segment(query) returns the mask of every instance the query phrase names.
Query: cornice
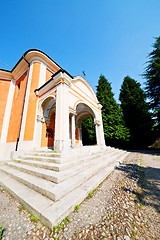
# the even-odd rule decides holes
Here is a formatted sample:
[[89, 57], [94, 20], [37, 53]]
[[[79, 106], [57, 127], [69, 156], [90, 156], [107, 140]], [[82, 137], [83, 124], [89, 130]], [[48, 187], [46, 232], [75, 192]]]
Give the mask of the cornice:
[[[0, 78], [1, 76], [4, 78], [3, 76], [5, 75], [6, 76], [5, 78], [13, 79], [17, 80], [20, 75], [28, 68], [28, 64], [27, 63], [31, 64], [36, 61], [44, 63], [46, 66], [47, 67], [54, 72], [58, 72], [57, 71], [62, 68], [46, 54], [40, 50], [36, 49], [31, 49], [27, 51], [26, 51], [16, 64], [11, 71], [3, 69], [0, 69]], [[27, 60], [27, 62], [25, 61]]]
[[51, 88], [55, 87], [60, 84], [67, 84], [65, 85], [70, 86], [71, 82], [71, 77], [67, 72], [63, 70], [60, 70], [54, 74], [50, 80], [43, 85], [38, 89], [35, 89], [35, 92], [36, 96], [40, 96], [51, 89]]
[[0, 69], [0, 79], [9, 80], [13, 79], [13, 76], [12, 76], [11, 72], [3, 70], [4, 69]]

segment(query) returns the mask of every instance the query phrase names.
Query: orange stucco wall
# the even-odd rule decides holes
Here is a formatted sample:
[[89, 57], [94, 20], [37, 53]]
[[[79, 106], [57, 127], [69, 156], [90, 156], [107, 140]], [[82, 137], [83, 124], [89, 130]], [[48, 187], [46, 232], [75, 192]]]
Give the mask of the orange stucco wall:
[[76, 128], [75, 132], [75, 136], [76, 140], [75, 138], [76, 142], [76, 145], [79, 145], [79, 133], [77, 128]]
[[11, 112], [9, 125], [7, 138], [7, 142], [16, 142], [18, 134], [20, 119], [22, 107], [23, 100], [24, 94], [25, 85], [27, 77], [27, 70], [17, 81], [16, 83], [14, 95], [13, 99]]
[[8, 96], [9, 89], [11, 81], [7, 81], [7, 80], [0, 79], [0, 137], [1, 135], [2, 128], [3, 122], [3, 120], [5, 112], [6, 105]]
[[50, 77], [54, 74], [48, 69], [46, 69], [46, 81], [44, 82], [46, 82], [52, 78]]
[[40, 63], [37, 62], [33, 64], [33, 68], [31, 84], [29, 97], [27, 113], [25, 129], [24, 136], [24, 141], [32, 141], [33, 139], [34, 128], [35, 120], [36, 110], [36, 106], [37, 102], [35, 93], [34, 92], [35, 89], [38, 88], [39, 81], [40, 67]]
[[[47, 127], [45, 122], [43, 123], [42, 128], [41, 143], [41, 147], [52, 147], [54, 144], [55, 126], [55, 114], [54, 112], [51, 116], [50, 123], [48, 127]], [[53, 138], [49, 137], [49, 139], [46, 135], [46, 132], [47, 128], [51, 129], [53, 133]]]

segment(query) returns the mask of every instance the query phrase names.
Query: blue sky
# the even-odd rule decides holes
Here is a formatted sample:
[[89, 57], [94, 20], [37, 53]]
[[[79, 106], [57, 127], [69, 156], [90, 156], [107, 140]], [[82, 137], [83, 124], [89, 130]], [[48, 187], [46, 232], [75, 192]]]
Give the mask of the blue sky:
[[[115, 99], [118, 100], [119, 96], [119, 91], [124, 78], [127, 74], [142, 84], [145, 80], [141, 76], [144, 70], [147, 59], [147, 55], [152, 51], [152, 45], [155, 41], [154, 37], [160, 36], [160, 0], [98, 0], [61, 0], [57, 1], [51, 0], [30, 0], [26, 1], [14, 0], [6, 1], [1, 1], [0, 16], [1, 27], [0, 34], [0, 68], [7, 69], [11, 69], [21, 57], [25, 51], [32, 48], [36, 48], [42, 50], [47, 54], [62, 67], [68, 71], [72, 76], [81, 75], [84, 69], [86, 74], [85, 78], [95, 90], [101, 73], [112, 83], [112, 90], [115, 94]], [[8, 64], [10, 67], [6, 66], [4, 63]]]

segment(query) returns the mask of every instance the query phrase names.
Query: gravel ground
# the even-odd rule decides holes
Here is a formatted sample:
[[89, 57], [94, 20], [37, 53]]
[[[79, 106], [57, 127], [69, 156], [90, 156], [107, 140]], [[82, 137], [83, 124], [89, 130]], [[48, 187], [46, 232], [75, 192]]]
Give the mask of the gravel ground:
[[0, 226], [5, 227], [3, 240], [43, 239], [47, 240], [60, 239], [74, 240], [72, 239], [105, 239], [122, 240], [137, 239], [142, 240], [155, 239], [160, 240], [160, 154], [153, 154], [132, 152], [118, 168], [113, 171], [95, 191], [91, 192], [87, 199], [72, 213], [68, 217], [65, 222], [65, 226], [63, 223], [58, 226], [52, 231], [40, 223], [40, 221], [36, 222], [37, 219], [33, 216], [11, 197], [7, 193], [7, 192], [0, 187]]

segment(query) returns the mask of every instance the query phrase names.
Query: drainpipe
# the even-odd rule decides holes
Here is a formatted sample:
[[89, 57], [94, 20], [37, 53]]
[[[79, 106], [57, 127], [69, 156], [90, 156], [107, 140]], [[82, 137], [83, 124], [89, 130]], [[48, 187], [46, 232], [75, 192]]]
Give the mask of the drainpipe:
[[30, 68], [30, 64], [25, 58], [23, 54], [23, 58], [27, 63], [29, 67], [27, 73], [27, 79], [26, 80], [24, 93], [22, 107], [21, 111], [21, 115], [20, 120], [18, 133], [16, 145], [15, 151], [19, 150], [18, 149], [18, 145], [20, 137], [21, 128], [23, 116], [25, 101], [27, 88], [29, 73]]

